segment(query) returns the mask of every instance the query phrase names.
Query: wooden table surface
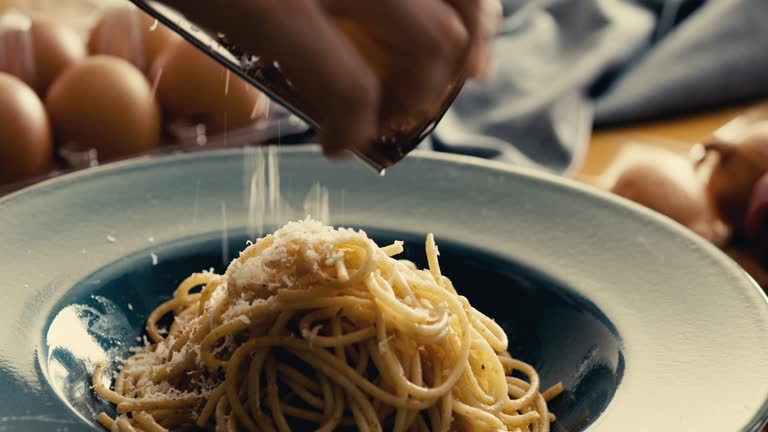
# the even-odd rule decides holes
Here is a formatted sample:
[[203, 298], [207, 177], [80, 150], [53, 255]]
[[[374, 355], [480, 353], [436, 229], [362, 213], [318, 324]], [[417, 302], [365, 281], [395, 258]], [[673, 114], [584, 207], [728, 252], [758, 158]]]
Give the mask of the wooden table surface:
[[[739, 115], [766, 102], [729, 107], [711, 111], [656, 121], [598, 130], [593, 134], [588, 151], [582, 164], [575, 177], [580, 180], [588, 181], [603, 174], [610, 167], [625, 146], [636, 145], [663, 148], [683, 154], [688, 153], [693, 145], [705, 139], [722, 126]], [[757, 280], [768, 293], [768, 270], [743, 250], [728, 247], [724, 250]]]
[[587, 154], [576, 178], [596, 177], [605, 172], [625, 145], [627, 145], [627, 139], [634, 136], [640, 138], [643, 143], [651, 146], [665, 148], [676, 152], [685, 153], [689, 151], [692, 145], [708, 137], [719, 128], [740, 114], [759, 104], [753, 103], [685, 116], [619, 127], [598, 130], [593, 134]]

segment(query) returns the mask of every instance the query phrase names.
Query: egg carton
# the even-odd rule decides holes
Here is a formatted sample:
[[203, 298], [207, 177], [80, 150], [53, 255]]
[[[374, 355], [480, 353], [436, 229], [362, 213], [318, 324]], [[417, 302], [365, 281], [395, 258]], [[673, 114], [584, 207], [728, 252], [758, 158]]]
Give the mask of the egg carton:
[[[165, 144], [147, 152], [134, 154], [129, 158], [152, 157], [163, 155], [278, 143], [292, 143], [303, 139], [311, 133], [310, 126], [275, 103], [271, 105], [265, 117], [250, 125], [222, 133], [208, 134], [203, 124], [191, 124], [177, 123], [164, 125]], [[85, 41], [92, 27], [106, 9], [117, 6], [132, 7], [126, 0], [0, 0], [0, 14], [12, 10], [24, 15], [40, 15], [48, 17], [55, 17], [56, 21], [74, 29]], [[60, 143], [56, 150], [54, 170], [43, 176], [8, 185], [0, 185], [0, 196], [41, 181], [102, 164], [96, 150]]]
[[85, 36], [103, 11], [112, 7], [125, 5], [126, 0], [0, 0], [0, 11], [7, 9], [15, 9], [23, 13], [32, 14], [37, 14], [50, 17], [55, 17], [57, 21], [68, 26], [84, 36]]
[[204, 125], [175, 125], [171, 127], [178, 139], [172, 144], [163, 145], [154, 149], [124, 158], [100, 163], [96, 149], [83, 149], [65, 145], [58, 148], [56, 166], [54, 170], [43, 176], [0, 186], [0, 197], [14, 192], [37, 183], [67, 174], [102, 165], [132, 159], [149, 158], [177, 154], [267, 145], [288, 145], [307, 140], [313, 133], [309, 126], [300, 119], [281, 108], [277, 107], [270, 112], [268, 118], [243, 128], [210, 136], [206, 134]]

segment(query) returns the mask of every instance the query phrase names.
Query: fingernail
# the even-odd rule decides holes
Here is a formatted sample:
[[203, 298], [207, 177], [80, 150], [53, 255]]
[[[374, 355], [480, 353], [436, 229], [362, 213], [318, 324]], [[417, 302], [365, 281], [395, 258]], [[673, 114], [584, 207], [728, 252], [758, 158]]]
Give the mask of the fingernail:
[[477, 49], [476, 49], [471, 52], [469, 57], [467, 61], [467, 76], [471, 79], [478, 80], [480, 76], [481, 72], [479, 57], [479, 53]]
[[490, 54], [492, 48], [491, 43], [484, 43], [483, 45], [477, 48], [470, 59], [470, 64], [469, 75], [475, 80], [480, 83], [486, 83], [491, 82], [495, 74], [495, 65], [493, 58]]
[[480, 75], [478, 81], [485, 84], [492, 82], [495, 78], [496, 74], [496, 65], [494, 60], [492, 56], [486, 56], [486, 60], [484, 65], [481, 69]]

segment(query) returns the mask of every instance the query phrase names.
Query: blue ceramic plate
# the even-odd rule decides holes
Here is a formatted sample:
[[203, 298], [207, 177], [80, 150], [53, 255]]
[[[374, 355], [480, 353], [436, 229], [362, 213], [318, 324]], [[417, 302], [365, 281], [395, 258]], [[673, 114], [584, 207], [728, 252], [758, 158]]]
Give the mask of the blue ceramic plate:
[[[510, 352], [538, 367], [545, 386], [562, 380], [566, 390], [550, 407], [558, 416], [554, 431], [756, 431], [768, 417], [768, 305], [762, 292], [732, 261], [676, 224], [629, 203], [551, 177], [468, 158], [433, 155], [412, 155], [382, 178], [373, 175], [355, 163], [330, 164], [313, 151], [294, 149], [281, 153], [282, 195], [291, 208], [282, 209], [281, 218], [300, 217], [306, 192], [317, 182], [329, 188], [333, 224], [365, 228], [377, 240], [406, 239], [408, 258], [423, 262], [423, 235], [434, 232], [441, 247], [441, 266], [472, 303], [501, 323], [510, 337]], [[0, 200], [0, 275], [0, 431], [75, 431], [96, 429], [93, 420], [99, 410], [111, 408], [92, 396], [88, 382], [95, 362], [126, 354], [141, 332], [148, 312], [171, 294], [177, 283], [189, 273], [212, 267], [222, 270], [227, 259], [244, 246], [248, 225], [247, 186], [249, 161], [240, 150], [140, 160], [98, 168], [44, 183]]]

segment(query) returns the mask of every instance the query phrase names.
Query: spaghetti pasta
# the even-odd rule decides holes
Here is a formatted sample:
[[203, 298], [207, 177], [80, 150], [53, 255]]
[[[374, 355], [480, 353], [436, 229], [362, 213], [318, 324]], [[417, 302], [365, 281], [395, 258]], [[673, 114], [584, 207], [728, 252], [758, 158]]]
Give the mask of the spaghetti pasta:
[[[98, 365], [93, 374], [93, 391], [116, 406], [117, 418], [101, 413], [97, 421], [111, 431], [131, 430], [153, 432], [176, 430], [246, 431], [331, 430], [348, 427], [364, 431], [409, 431], [500, 430], [547, 432], [553, 418], [546, 403], [563, 389], [560, 384], [542, 392], [535, 368], [508, 355], [506, 334], [494, 321], [472, 307], [441, 272], [433, 236], [427, 236], [426, 247], [429, 269], [419, 271], [413, 263], [393, 258], [404, 250], [401, 242], [380, 248], [361, 231], [334, 229], [308, 219], [290, 224], [248, 246], [222, 275], [207, 272], [193, 274], [179, 286], [173, 297], [150, 314], [146, 327], [151, 343], [139, 348], [119, 366], [113, 383], [106, 379], [106, 364]], [[160, 323], [170, 315], [174, 318], [166, 333]]]

